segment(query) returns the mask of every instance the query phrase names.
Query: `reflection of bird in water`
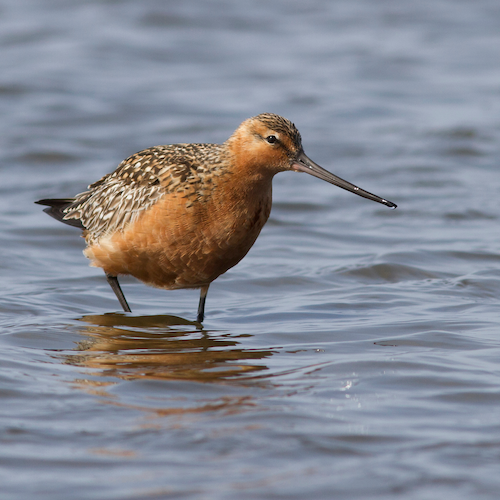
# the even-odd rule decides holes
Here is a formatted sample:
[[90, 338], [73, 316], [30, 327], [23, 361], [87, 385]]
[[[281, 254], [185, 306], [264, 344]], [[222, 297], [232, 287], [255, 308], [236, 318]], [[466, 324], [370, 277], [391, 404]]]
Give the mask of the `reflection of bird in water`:
[[166, 289], [201, 288], [197, 320], [203, 321], [206, 295], [211, 282], [239, 262], [251, 248], [270, 214], [272, 199], [271, 191], [273, 175], [283, 171], [305, 172], [366, 198], [394, 208], [395, 204], [363, 190], [343, 180], [315, 164], [304, 153], [299, 132], [289, 120], [273, 114], [261, 114], [243, 122], [225, 144], [180, 144], [154, 147], [135, 154], [122, 162], [114, 172], [105, 176], [75, 198], [41, 200], [36, 203], [49, 206], [45, 211], [62, 222], [82, 229], [88, 246], [83, 253], [91, 260], [91, 265], [102, 268], [123, 309], [131, 312], [117, 279], [118, 274], [131, 275], [150, 285]]
[[216, 381], [241, 376], [249, 376], [257, 371], [266, 370], [267, 366], [258, 361], [273, 355], [273, 351], [256, 349], [246, 350], [241, 348], [238, 341], [225, 335], [223, 337], [195, 329], [192, 324], [183, 326], [186, 322], [171, 316], [153, 316], [131, 317], [114, 314], [86, 316], [80, 319], [88, 324], [82, 331], [88, 338], [79, 344], [74, 354], [64, 356], [68, 363], [87, 368], [99, 369], [105, 375], [126, 379], [161, 379], [188, 380], [200, 382]]

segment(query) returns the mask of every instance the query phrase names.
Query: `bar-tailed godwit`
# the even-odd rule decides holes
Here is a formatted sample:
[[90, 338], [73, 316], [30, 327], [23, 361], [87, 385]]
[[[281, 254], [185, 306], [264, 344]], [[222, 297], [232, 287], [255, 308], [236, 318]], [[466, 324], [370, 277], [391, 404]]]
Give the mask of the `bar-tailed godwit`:
[[139, 152], [124, 160], [113, 173], [106, 175], [74, 198], [40, 200], [35, 203], [48, 206], [45, 211], [59, 221], [82, 229], [87, 245], [84, 253], [93, 266], [102, 268], [123, 309], [130, 313], [130, 308], [119, 285], [117, 275], [131, 275], [149, 285], [166, 289], [201, 288], [197, 322], [203, 322], [206, 296], [209, 286], [216, 278], [238, 263], [251, 248], [270, 214], [272, 201], [272, 180], [275, 174], [285, 171], [305, 172], [363, 197], [395, 209], [394, 203], [366, 191], [338, 177], [316, 164], [304, 154], [300, 134], [294, 124], [281, 116], [265, 113], [244, 121], [224, 144], [181, 144], [157, 146]]

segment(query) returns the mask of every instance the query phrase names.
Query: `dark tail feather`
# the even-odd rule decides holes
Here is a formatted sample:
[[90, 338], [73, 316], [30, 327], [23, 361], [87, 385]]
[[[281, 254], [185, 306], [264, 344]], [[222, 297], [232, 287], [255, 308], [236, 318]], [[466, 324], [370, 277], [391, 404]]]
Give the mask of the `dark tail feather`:
[[49, 207], [43, 210], [52, 217], [61, 222], [81, 229], [85, 229], [82, 223], [79, 219], [72, 219], [64, 220], [65, 213], [62, 211], [74, 202], [74, 199], [44, 199], [35, 202], [35, 203]]

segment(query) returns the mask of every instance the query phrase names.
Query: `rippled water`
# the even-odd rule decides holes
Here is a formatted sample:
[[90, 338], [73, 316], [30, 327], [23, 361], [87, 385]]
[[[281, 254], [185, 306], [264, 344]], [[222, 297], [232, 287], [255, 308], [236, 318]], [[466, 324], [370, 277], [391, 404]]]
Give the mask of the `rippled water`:
[[[500, 258], [498, 233], [500, 174], [500, 5], [497, 0], [352, 1], [125, 1], [0, 0], [0, 279], [0, 498], [5, 499], [134, 499], [157, 498], [474, 499], [498, 497], [500, 452]], [[398, 204], [395, 212], [307, 176], [289, 173], [276, 176], [272, 217], [248, 257], [211, 286], [203, 330], [194, 325], [198, 291], [160, 291], [123, 278], [123, 287], [134, 313], [123, 314], [101, 271], [87, 266], [78, 232], [47, 217], [33, 201], [40, 198], [73, 196], [134, 152], [153, 145], [180, 142], [223, 142], [243, 119], [268, 110], [291, 118], [301, 131], [307, 155], [327, 169]]]

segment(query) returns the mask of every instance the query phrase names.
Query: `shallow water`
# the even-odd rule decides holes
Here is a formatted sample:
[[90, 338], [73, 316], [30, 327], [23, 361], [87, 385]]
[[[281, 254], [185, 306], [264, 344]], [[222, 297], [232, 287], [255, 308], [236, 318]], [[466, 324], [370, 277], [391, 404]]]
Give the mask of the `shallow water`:
[[[154, 498], [477, 499], [498, 497], [500, 452], [500, 256], [498, 239], [500, 175], [500, 5], [496, 0], [399, 2], [358, 0], [265, 2], [57, 1], [0, 0], [0, 180], [0, 486], [2, 499], [135, 499]], [[305, 175], [286, 173], [275, 177], [273, 215], [247, 258], [211, 285], [203, 330], [194, 323], [199, 292], [155, 290], [125, 277], [121, 282], [134, 314], [123, 314], [101, 271], [87, 266], [78, 232], [47, 217], [33, 200], [74, 195], [134, 152], [153, 145], [180, 142], [223, 142], [243, 119], [268, 110], [291, 118], [301, 131], [307, 155], [343, 178], [399, 204], [393, 211]]]

